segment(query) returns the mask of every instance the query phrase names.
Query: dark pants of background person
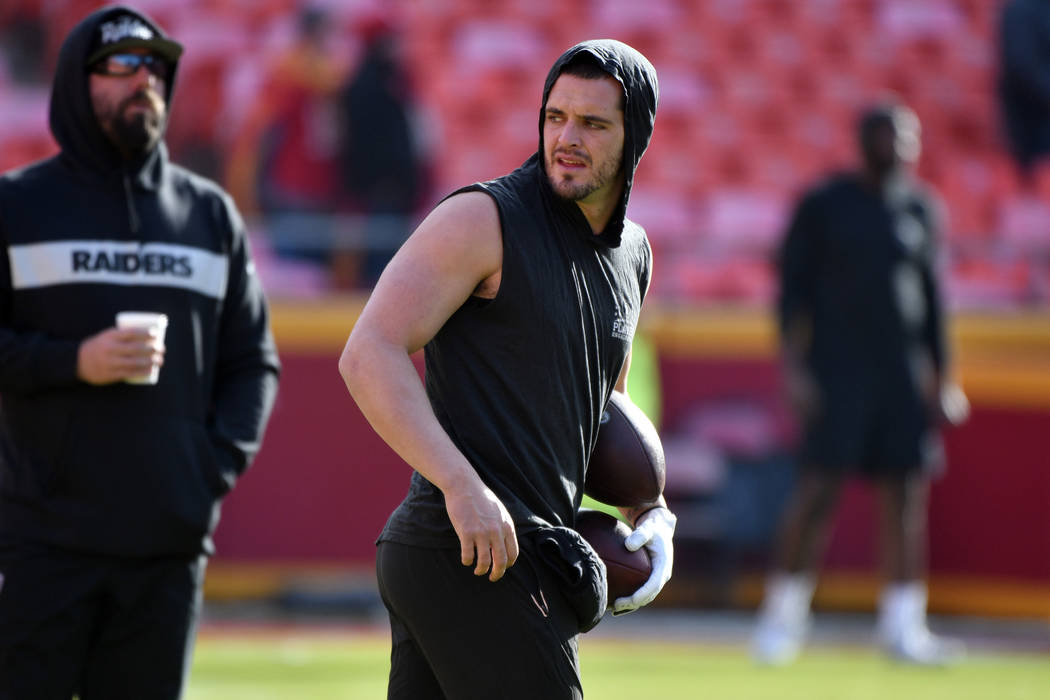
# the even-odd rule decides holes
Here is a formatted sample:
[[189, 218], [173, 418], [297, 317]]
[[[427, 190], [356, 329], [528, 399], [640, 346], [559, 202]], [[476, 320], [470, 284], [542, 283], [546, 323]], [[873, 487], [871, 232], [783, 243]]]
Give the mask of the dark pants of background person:
[[523, 553], [502, 579], [494, 583], [460, 563], [459, 550], [421, 548], [383, 541], [377, 549], [377, 574], [380, 592], [390, 615], [393, 636], [388, 700], [539, 700], [578, 700], [583, 697], [578, 662], [578, 619], [549, 573]]
[[181, 695], [188, 672], [201, 604], [201, 588], [205, 566], [205, 557], [133, 559], [82, 554], [35, 545], [0, 543], [0, 692], [0, 700], [69, 700], [75, 693], [83, 700], [177, 700]]

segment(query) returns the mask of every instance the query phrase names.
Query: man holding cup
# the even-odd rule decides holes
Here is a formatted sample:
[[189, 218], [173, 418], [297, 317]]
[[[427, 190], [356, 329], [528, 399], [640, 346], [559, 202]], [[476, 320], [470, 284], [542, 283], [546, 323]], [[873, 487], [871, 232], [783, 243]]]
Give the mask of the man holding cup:
[[0, 177], [0, 698], [178, 698], [182, 693], [200, 607], [205, 557], [212, 552], [220, 502], [257, 452], [276, 392], [279, 366], [263, 292], [255, 274], [242, 222], [231, 198], [219, 186], [170, 162], [163, 139], [181, 47], [144, 14], [112, 5], [89, 15], [71, 31], [60, 51], [51, 97], [50, 126], [62, 153]]
[[140, 374], [124, 379], [125, 382], [141, 384], [158, 384], [160, 367], [163, 362], [164, 341], [168, 320], [166, 314], [152, 312], [130, 311], [118, 312], [116, 318], [117, 328], [141, 331], [146, 332], [149, 367]]

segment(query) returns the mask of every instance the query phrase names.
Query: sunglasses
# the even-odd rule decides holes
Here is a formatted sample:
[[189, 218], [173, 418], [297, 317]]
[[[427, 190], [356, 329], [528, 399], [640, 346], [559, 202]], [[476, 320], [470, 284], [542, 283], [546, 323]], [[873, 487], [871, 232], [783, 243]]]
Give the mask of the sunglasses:
[[167, 80], [172, 72], [169, 62], [159, 56], [152, 54], [124, 53], [115, 53], [107, 56], [92, 66], [91, 71], [97, 74], [111, 76], [132, 76], [143, 66], [158, 79]]

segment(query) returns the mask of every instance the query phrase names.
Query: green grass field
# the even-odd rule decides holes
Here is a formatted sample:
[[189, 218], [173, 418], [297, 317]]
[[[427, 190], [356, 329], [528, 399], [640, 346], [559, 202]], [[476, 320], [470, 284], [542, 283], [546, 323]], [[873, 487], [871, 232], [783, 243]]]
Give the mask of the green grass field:
[[[587, 700], [694, 700], [702, 697], [720, 700], [999, 700], [1045, 699], [1050, 696], [1050, 658], [1038, 655], [973, 655], [962, 665], [945, 669], [927, 669], [892, 665], [872, 649], [811, 647], [796, 665], [785, 668], [760, 668], [753, 665], [742, 647], [689, 643], [632, 642], [584, 637], [581, 642], [581, 662]], [[187, 700], [317, 700], [385, 698], [385, 677], [388, 670], [388, 641], [380, 634], [246, 634], [205, 632], [199, 639]]]

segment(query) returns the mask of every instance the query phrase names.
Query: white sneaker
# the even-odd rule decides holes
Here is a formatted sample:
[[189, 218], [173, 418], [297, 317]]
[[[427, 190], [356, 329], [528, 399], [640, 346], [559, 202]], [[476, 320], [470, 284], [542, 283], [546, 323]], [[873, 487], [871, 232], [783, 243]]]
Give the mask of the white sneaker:
[[808, 620], [803, 621], [799, 624], [784, 624], [772, 620], [762, 619], [758, 625], [752, 643], [752, 656], [755, 662], [763, 665], [780, 666], [790, 664], [799, 656], [808, 631]]
[[934, 635], [925, 625], [918, 625], [883, 642], [883, 646], [892, 659], [904, 663], [926, 666], [943, 666], [957, 663], [965, 657], [965, 645], [959, 640]]
[[960, 641], [931, 634], [926, 622], [927, 589], [922, 581], [904, 581], [888, 585], [880, 598], [878, 628], [878, 635], [886, 652], [894, 659], [901, 662], [929, 666], [940, 666], [955, 663], [965, 655], [965, 647]]
[[809, 630], [810, 606], [815, 583], [814, 576], [807, 574], [789, 574], [785, 572], [774, 572], [767, 581], [765, 595], [759, 612], [757, 625], [752, 644], [752, 655], [756, 662], [765, 665], [784, 665], [792, 662], [799, 654]]

